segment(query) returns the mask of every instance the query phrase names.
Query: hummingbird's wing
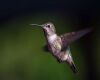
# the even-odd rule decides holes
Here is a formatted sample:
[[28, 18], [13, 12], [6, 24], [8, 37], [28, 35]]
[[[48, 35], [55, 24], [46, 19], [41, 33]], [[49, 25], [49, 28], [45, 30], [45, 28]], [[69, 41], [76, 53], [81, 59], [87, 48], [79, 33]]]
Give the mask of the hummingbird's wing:
[[84, 29], [79, 31], [74, 32], [66, 33], [60, 36], [62, 42], [62, 46], [65, 48], [70, 44], [76, 40], [80, 38], [91, 31], [93, 29], [89, 28], [86, 28], [88, 29]]

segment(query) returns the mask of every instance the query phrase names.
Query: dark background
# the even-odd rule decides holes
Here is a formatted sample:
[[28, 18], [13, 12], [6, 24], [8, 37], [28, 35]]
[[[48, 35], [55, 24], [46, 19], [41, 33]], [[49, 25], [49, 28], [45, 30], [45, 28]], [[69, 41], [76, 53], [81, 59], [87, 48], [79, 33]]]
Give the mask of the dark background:
[[[99, 25], [100, 27], [100, 11], [99, 13], [100, 7], [100, 2], [95, 0], [94, 1], [80, 0], [61, 0], [56, 1], [52, 0], [40, 0], [42, 1], [36, 0], [2, 0], [4, 1], [0, 1], [0, 80], [99, 80], [100, 78], [100, 62], [99, 64], [100, 58], [100, 30]], [[93, 28], [93, 31], [71, 45], [71, 50], [73, 57], [74, 60], [79, 70], [79, 72], [77, 75], [73, 74], [68, 65], [66, 64], [60, 64], [47, 52], [46, 52], [42, 49], [45, 44], [45, 39], [42, 31], [41, 28], [36, 27], [34, 28], [28, 24], [33, 23], [42, 24], [47, 22], [53, 22], [57, 30], [57, 33], [60, 34], [67, 32], [75, 31], [89, 27]]]

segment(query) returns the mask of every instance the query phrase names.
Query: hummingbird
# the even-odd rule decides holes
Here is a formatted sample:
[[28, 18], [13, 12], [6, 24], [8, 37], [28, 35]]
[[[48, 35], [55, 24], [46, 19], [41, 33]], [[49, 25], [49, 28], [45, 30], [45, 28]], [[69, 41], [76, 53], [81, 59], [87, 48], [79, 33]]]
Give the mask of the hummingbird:
[[78, 31], [67, 33], [61, 35], [57, 35], [55, 27], [53, 23], [49, 22], [46, 23], [41, 25], [37, 24], [29, 24], [35, 26], [39, 26], [43, 29], [45, 38], [46, 38], [47, 47], [48, 51], [52, 54], [52, 57], [53, 55], [55, 59], [56, 58], [59, 63], [60, 63], [64, 62], [68, 64], [74, 73], [77, 73], [78, 71], [78, 70], [73, 60], [72, 55], [70, 49], [70, 44], [72, 43], [83, 36], [91, 31], [91, 28], [89, 28]]

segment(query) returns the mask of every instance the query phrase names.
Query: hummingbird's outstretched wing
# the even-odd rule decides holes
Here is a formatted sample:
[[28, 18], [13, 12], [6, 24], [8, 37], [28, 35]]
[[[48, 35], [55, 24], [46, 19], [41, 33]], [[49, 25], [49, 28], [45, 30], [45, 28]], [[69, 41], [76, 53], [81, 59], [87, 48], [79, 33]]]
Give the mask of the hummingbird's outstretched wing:
[[74, 32], [66, 33], [60, 36], [61, 38], [62, 44], [65, 49], [69, 44], [70, 44], [76, 40], [80, 38], [91, 31], [93, 29], [90, 28], [86, 28], [88, 29], [84, 29], [79, 31]]

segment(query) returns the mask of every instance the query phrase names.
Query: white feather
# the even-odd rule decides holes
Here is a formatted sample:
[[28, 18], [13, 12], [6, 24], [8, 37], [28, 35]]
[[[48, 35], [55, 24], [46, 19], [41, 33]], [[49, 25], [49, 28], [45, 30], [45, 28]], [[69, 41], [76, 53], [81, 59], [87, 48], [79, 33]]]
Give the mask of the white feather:
[[63, 56], [63, 60], [67, 60], [68, 56], [68, 54], [66, 54]]
[[54, 34], [48, 37], [49, 44], [50, 43], [52, 43], [56, 40], [57, 36], [58, 35]]

